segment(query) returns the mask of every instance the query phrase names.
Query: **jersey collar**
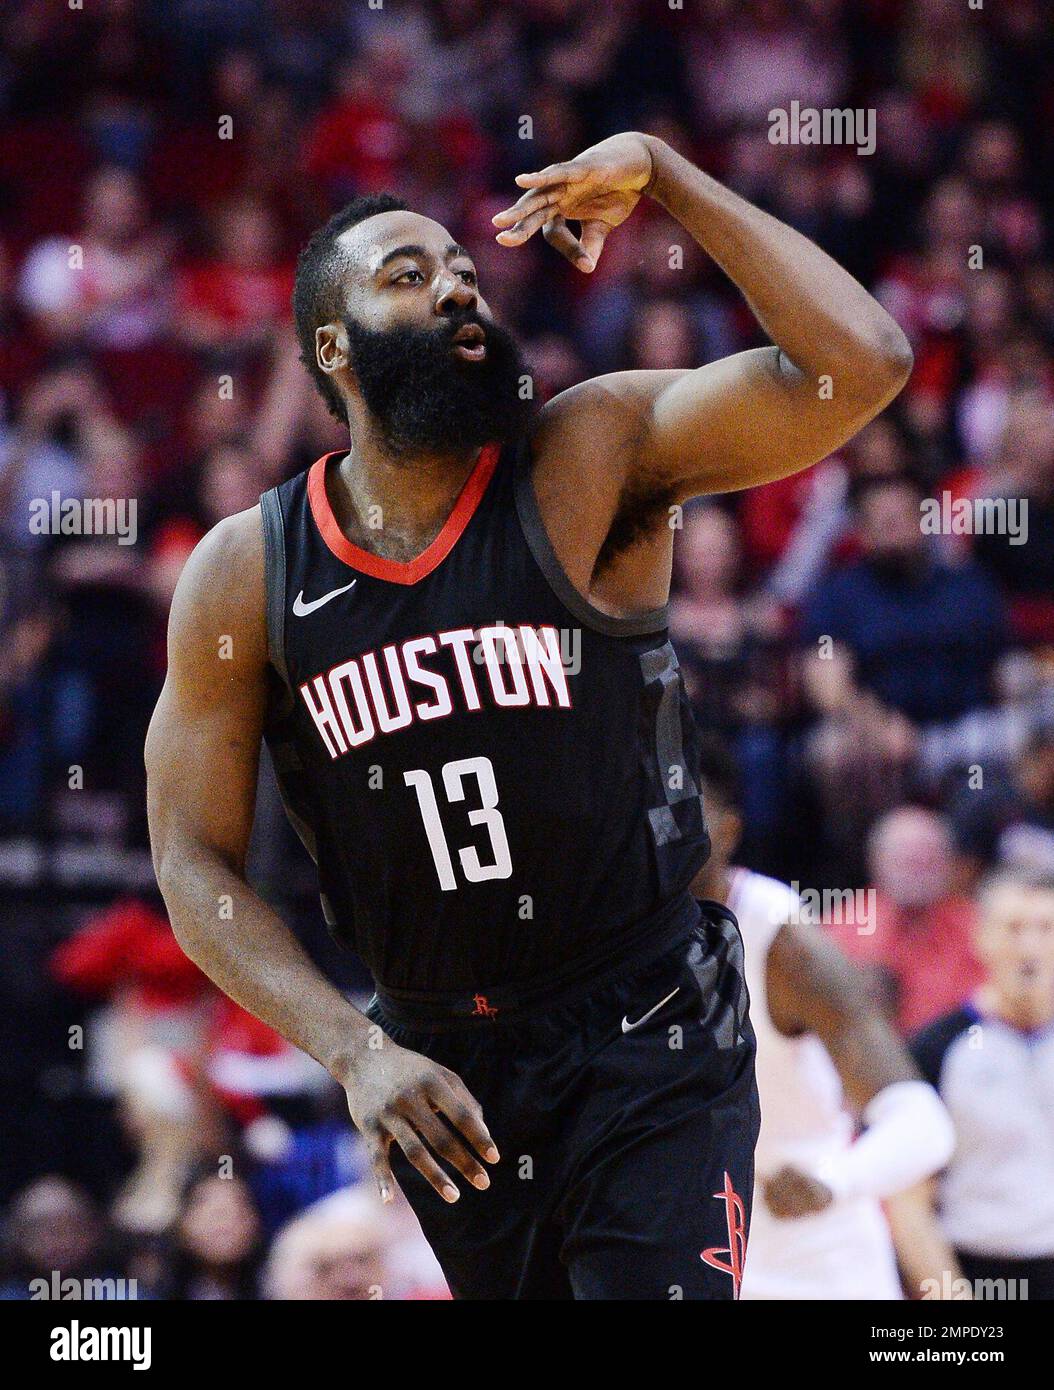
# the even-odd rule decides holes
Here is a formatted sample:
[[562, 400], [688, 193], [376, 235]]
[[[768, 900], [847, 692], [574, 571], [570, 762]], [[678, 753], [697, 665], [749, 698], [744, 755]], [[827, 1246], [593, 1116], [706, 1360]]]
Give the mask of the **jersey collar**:
[[466, 528], [481, 500], [496, 467], [501, 450], [501, 445], [493, 441], [483, 447], [443, 527], [426, 549], [410, 561], [398, 561], [378, 556], [350, 542], [340, 529], [329, 501], [326, 486], [326, 469], [330, 460], [347, 451], [333, 451], [321, 457], [309, 470], [307, 491], [312, 516], [327, 547], [343, 563], [374, 578], [405, 585], [415, 584], [433, 571], [448, 555]]

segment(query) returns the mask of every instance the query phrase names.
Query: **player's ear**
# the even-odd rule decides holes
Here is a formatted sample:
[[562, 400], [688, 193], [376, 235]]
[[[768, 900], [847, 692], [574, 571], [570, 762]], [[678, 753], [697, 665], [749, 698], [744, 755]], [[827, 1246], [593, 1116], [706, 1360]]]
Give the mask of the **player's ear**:
[[319, 367], [329, 374], [348, 366], [349, 360], [349, 345], [347, 332], [343, 324], [337, 321], [317, 327], [315, 336], [316, 358]]

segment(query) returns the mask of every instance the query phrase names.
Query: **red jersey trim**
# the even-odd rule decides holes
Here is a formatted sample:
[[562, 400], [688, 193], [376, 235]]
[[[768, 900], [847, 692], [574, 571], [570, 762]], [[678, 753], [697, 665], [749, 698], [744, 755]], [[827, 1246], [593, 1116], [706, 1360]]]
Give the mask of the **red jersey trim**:
[[344, 451], [340, 450], [326, 454], [310, 467], [308, 478], [308, 497], [312, 516], [329, 550], [345, 564], [375, 578], [405, 585], [412, 585], [428, 575], [446, 558], [464, 531], [478, 506], [495, 470], [501, 450], [499, 443], [490, 443], [484, 446], [440, 532], [424, 551], [412, 560], [404, 562], [380, 557], [351, 543], [340, 529], [328, 499], [325, 481], [325, 471], [329, 460]]

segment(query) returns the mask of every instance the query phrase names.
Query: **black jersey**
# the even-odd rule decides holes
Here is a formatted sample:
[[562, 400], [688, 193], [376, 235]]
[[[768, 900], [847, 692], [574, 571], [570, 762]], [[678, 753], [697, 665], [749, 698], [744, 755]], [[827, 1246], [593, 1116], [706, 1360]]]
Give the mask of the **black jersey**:
[[440, 998], [539, 982], [646, 935], [685, 903], [688, 885], [709, 853], [696, 764], [696, 735], [662, 609], [629, 621], [605, 616], [577, 594], [552, 551], [535, 499], [528, 445], [484, 448], [441, 532], [422, 554], [407, 564], [384, 559], [351, 544], [339, 529], [327, 498], [326, 470], [337, 466], [335, 453], [263, 496], [271, 690], [264, 732], [290, 818], [317, 863], [325, 917], [339, 939], [355, 948], [382, 988]]

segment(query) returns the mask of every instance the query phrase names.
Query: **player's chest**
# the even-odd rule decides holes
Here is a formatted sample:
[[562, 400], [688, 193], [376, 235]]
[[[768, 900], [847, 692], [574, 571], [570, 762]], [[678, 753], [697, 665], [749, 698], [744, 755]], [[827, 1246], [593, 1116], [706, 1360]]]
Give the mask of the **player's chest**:
[[503, 712], [572, 709], [576, 677], [581, 667], [580, 635], [567, 626], [548, 594], [526, 583], [518, 590], [499, 575], [462, 574], [424, 588], [386, 584], [343, 570], [291, 592], [286, 617], [286, 657], [301, 733], [336, 760], [367, 744], [414, 729], [440, 728], [452, 721], [492, 719]]

